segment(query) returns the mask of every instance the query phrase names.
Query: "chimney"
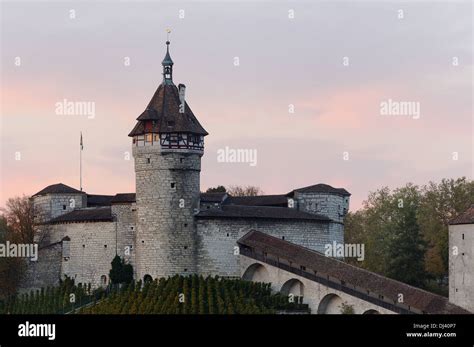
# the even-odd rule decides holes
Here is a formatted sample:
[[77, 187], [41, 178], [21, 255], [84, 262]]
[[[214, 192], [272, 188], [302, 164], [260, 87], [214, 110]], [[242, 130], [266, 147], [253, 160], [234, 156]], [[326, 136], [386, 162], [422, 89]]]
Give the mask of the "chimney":
[[179, 97], [181, 105], [185, 106], [185, 92], [186, 86], [183, 84], [179, 84], [178, 87], [179, 93]]

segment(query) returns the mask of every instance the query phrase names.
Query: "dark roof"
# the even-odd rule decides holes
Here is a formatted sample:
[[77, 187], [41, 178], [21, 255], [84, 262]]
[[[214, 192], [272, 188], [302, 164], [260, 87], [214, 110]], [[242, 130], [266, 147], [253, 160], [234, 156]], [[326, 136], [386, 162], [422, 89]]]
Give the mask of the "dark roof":
[[213, 193], [201, 193], [200, 196], [200, 201], [202, 202], [215, 203], [219, 203], [223, 201], [227, 197], [227, 193], [223, 192], [215, 192]]
[[202, 135], [208, 135], [207, 131], [203, 128], [186, 102], [184, 113], [180, 113], [179, 107], [180, 103], [178, 88], [173, 84], [163, 84], [159, 86], [144, 112], [137, 118], [138, 122], [128, 136], [142, 135], [145, 131], [145, 121], [152, 121], [150, 125], [150, 132], [159, 133], [175, 133], [179, 132], [192, 133]]
[[55, 184], [48, 186], [35, 194], [32, 196], [36, 196], [50, 194], [85, 194], [85, 193], [81, 191], [61, 183], [57, 183], [59, 184]]
[[111, 206], [111, 201], [114, 196], [110, 195], [99, 195], [87, 194], [87, 207], [107, 206]]
[[125, 203], [132, 203], [136, 201], [136, 194], [134, 193], [121, 193], [117, 194], [113, 197], [111, 202], [112, 204]]
[[313, 185], [301, 188], [296, 189], [286, 195], [291, 196], [293, 196], [294, 192], [307, 193], [321, 193], [336, 194], [344, 196], [349, 196], [351, 195], [348, 191], [343, 188], [335, 188], [329, 185], [325, 184], [315, 184], [317, 185]]
[[220, 209], [201, 210], [196, 216], [199, 218], [255, 218], [278, 219], [308, 220], [331, 221], [327, 216], [317, 215], [299, 211], [295, 209], [279, 207], [257, 206], [222, 205]]
[[77, 209], [65, 214], [52, 219], [47, 223], [50, 224], [62, 223], [75, 222], [93, 222], [108, 221], [112, 221], [111, 207], [105, 206], [107, 207], [97, 207], [93, 208]]
[[254, 196], [234, 197], [230, 196], [225, 200], [224, 204], [234, 205], [257, 206], [275, 206], [288, 207], [288, 197], [285, 195], [261, 195], [259, 196]]
[[474, 224], [474, 204], [467, 209], [467, 210], [456, 217], [449, 222], [450, 225], [465, 224]]
[[281, 259], [285, 259], [290, 260], [294, 263], [305, 267], [314, 274], [313, 271], [330, 276], [353, 286], [365, 289], [383, 296], [388, 299], [392, 299], [395, 303], [400, 292], [404, 295], [404, 304], [411, 306], [425, 312], [432, 313], [457, 313], [464, 314], [469, 312], [457, 306], [450, 303], [446, 298], [377, 274], [324, 255], [318, 252], [309, 249], [280, 239], [255, 230], [252, 230], [237, 241], [239, 245], [245, 246], [271, 254], [277, 255]]

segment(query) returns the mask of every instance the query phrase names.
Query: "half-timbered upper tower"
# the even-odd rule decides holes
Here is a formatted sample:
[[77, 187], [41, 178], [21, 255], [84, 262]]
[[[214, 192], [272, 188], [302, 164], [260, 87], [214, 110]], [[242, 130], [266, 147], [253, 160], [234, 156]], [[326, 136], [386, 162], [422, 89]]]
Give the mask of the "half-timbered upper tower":
[[182, 83], [177, 87], [173, 82], [173, 63], [169, 51], [170, 41], [166, 41], [167, 49], [163, 62], [163, 80], [145, 110], [137, 119], [137, 123], [129, 135], [133, 140], [133, 154], [135, 162], [137, 223], [136, 240], [136, 274], [139, 279], [147, 279], [172, 275], [195, 273], [197, 268], [194, 216], [199, 206], [201, 158], [204, 152], [204, 137], [208, 134], [196, 118], [185, 100], [185, 87]]

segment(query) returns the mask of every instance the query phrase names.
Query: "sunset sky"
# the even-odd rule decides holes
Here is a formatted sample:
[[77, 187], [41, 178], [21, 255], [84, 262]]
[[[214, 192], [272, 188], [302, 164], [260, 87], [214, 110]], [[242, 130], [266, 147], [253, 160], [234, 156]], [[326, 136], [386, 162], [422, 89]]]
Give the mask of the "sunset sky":
[[[174, 64], [174, 83], [186, 83], [186, 100], [207, 132], [205, 154], [202, 160], [201, 189], [219, 185], [257, 185], [267, 194], [286, 193], [296, 188], [322, 182], [351, 191], [351, 211], [359, 208], [369, 192], [387, 186], [394, 188], [409, 182], [421, 185], [444, 178], [473, 177], [472, 43], [472, 5], [470, 1], [450, 2], [281, 2], [275, 3], [242, 1], [222, 2], [51, 2], [38, 2], [3, 2], [1, 23], [1, 178], [0, 207], [10, 197], [33, 194], [48, 185], [60, 182], [79, 188], [79, 133], [84, 136], [83, 169], [84, 191], [95, 194], [111, 194], [135, 191], [133, 159], [127, 160], [126, 152], [131, 152], [131, 139], [127, 136], [162, 80], [161, 62], [165, 54], [166, 28], [172, 28], [170, 51]], [[257, 149], [258, 164], [217, 162], [217, 150], [227, 147], [238, 149]], [[95, 117], [56, 114], [56, 103], [65, 100], [95, 102]], [[420, 104], [420, 117], [380, 114], [380, 103], [389, 100]], [[289, 113], [289, 105], [294, 105], [294, 113]], [[131, 65], [123, 64], [127, 56]], [[346, 56], [350, 64], [343, 65]]]

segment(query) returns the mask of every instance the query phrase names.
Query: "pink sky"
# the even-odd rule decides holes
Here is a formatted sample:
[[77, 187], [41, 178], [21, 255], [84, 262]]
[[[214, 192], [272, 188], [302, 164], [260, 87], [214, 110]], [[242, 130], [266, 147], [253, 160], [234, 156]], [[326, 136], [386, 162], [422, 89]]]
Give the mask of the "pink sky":
[[[2, 32], [1, 182], [0, 207], [9, 197], [33, 194], [48, 185], [61, 182], [77, 188], [79, 184], [79, 132], [84, 134], [84, 188], [87, 193], [110, 194], [135, 191], [133, 160], [125, 160], [125, 153], [131, 151], [131, 140], [127, 135], [161, 81], [161, 64], [165, 51], [165, 28], [171, 27], [171, 55], [174, 61], [174, 82], [187, 85], [187, 101], [208, 133], [201, 175], [202, 190], [215, 185], [258, 185], [266, 194], [283, 193], [309, 184], [323, 183], [345, 188], [352, 193], [351, 210], [357, 209], [370, 191], [386, 186], [393, 188], [411, 182], [422, 184], [444, 178], [473, 177], [472, 77], [471, 3], [384, 3], [280, 3], [275, 5], [252, 3], [134, 3], [47, 3], [3, 3]], [[380, 103], [388, 99], [419, 102], [421, 111], [419, 120], [403, 116], [380, 116]], [[258, 165], [217, 163], [217, 150], [225, 147], [257, 149]], [[55, 104], [63, 100], [95, 102], [96, 112], [94, 120], [82, 115], [63, 116], [55, 114]], [[397, 10], [404, 9], [405, 19], [397, 19]], [[295, 19], [288, 19], [288, 9], [295, 9]], [[124, 57], [130, 57], [131, 66], [123, 66]], [[70, 9], [76, 10], [76, 19], [69, 19]], [[288, 104], [294, 104], [295, 114], [288, 113]], [[349, 57], [349, 67], [341, 64], [345, 56]], [[180, 9], [185, 9], [185, 19], [178, 18]], [[459, 152], [459, 160], [452, 160], [452, 152]], [[21, 66], [15, 66], [15, 57], [21, 57]], [[234, 57], [239, 57], [241, 66], [234, 66]], [[453, 66], [452, 57], [458, 57], [459, 65]], [[349, 161], [342, 160], [346, 150], [349, 154]], [[21, 152], [21, 160], [14, 160], [17, 152]]]

